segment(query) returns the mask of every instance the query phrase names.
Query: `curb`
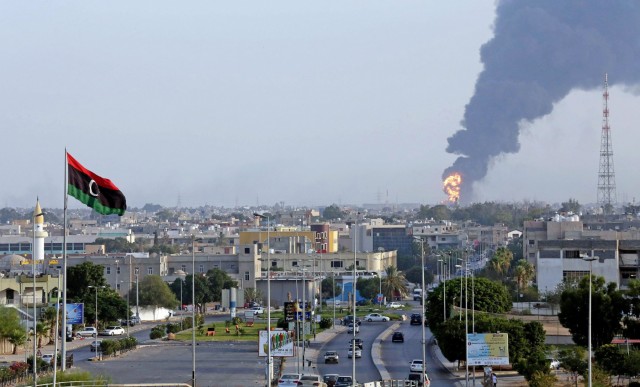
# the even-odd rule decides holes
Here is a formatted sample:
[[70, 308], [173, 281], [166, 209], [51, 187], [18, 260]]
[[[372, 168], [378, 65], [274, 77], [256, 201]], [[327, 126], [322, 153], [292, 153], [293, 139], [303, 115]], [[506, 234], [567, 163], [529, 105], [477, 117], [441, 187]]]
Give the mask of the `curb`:
[[380, 357], [381, 353], [381, 343], [394, 331], [400, 327], [401, 322], [395, 322], [386, 329], [380, 333], [376, 339], [375, 339], [371, 349], [371, 355], [375, 365], [380, 375], [381, 380], [390, 380], [391, 377], [386, 368], [383, 364]]

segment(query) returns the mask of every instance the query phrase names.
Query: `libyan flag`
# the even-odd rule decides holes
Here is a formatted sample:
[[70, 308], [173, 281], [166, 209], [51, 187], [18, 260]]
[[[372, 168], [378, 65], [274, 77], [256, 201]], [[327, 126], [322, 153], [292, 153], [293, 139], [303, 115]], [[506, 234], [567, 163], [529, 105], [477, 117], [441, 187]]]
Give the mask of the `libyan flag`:
[[67, 152], [68, 178], [68, 194], [74, 197], [83, 203], [92, 208], [97, 212], [104, 215], [113, 214], [123, 215], [126, 209], [126, 198], [116, 185], [108, 179], [99, 176], [87, 169], [71, 156]]

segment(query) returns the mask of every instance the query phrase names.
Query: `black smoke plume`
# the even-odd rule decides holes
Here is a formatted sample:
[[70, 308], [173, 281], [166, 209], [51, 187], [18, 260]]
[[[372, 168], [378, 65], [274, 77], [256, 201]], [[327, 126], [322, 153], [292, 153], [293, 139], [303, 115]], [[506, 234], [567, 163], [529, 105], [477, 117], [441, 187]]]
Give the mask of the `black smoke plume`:
[[474, 94], [466, 107], [461, 129], [448, 138], [447, 152], [460, 155], [451, 167], [444, 170], [443, 179], [454, 171], [463, 175], [461, 197], [464, 202], [472, 199], [472, 185], [486, 176], [490, 160], [504, 153], [515, 153], [519, 151], [519, 122], [530, 121], [551, 113], [554, 104], [562, 99], [573, 89], [589, 90], [602, 87], [605, 73], [609, 73], [609, 84], [635, 85], [640, 81], [640, 1], [596, 0], [503, 0], [498, 2], [494, 27], [494, 37], [481, 47], [481, 58], [484, 68], [477, 80]]

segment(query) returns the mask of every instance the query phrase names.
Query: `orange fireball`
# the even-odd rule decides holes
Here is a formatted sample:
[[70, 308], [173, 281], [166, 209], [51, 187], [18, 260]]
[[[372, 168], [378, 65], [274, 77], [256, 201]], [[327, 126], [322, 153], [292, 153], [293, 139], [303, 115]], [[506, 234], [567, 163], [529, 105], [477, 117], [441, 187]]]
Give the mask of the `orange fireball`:
[[444, 179], [443, 184], [443, 191], [447, 194], [449, 202], [458, 202], [460, 195], [460, 185], [462, 181], [461, 175], [455, 172], [450, 175]]

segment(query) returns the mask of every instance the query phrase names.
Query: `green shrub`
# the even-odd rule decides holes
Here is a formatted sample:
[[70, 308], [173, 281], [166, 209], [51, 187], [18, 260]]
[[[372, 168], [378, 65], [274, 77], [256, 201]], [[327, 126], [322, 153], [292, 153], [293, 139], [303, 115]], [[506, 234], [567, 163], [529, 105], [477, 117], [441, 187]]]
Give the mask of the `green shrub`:
[[159, 325], [151, 329], [150, 335], [150, 339], [156, 339], [161, 338], [165, 336], [166, 329], [166, 325]]
[[333, 319], [324, 317], [326, 318], [322, 318], [319, 324], [319, 327], [322, 329], [328, 329], [332, 327], [333, 325]]
[[166, 329], [167, 333], [177, 333], [181, 330], [180, 328], [180, 324], [178, 323], [169, 323], [167, 324], [166, 325]]

